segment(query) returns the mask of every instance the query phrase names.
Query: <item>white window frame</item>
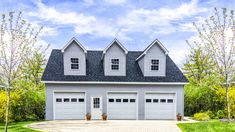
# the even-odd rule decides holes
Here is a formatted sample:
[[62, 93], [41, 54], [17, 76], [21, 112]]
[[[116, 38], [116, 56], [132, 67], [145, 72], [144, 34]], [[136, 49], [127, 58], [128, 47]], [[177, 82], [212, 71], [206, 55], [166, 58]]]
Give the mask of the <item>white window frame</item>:
[[[114, 58], [116, 59], [112, 58], [114, 59], [111, 59], [111, 70], [114, 71], [118, 71], [120, 68], [119, 63], [120, 65], [120, 59]], [[113, 69], [113, 66], [117, 66], [118, 68], [117, 69]], [[115, 62], [116, 60], [116, 64]], [[113, 61], [114, 61], [114, 62], [113, 63]]]
[[[160, 67], [160, 60], [158, 59], [151, 59], [151, 60], [150, 64], [151, 63], [150, 67], [151, 71], [159, 71]], [[157, 69], [153, 69], [152, 67], [159, 67]], [[153, 61], [156, 61], [156, 63], [153, 63]]]
[[[73, 70], [79, 70], [79, 58], [75, 57], [71, 57], [70, 60], [71, 65], [70, 63], [70, 69]], [[73, 65], [75, 64], [76, 65], [77, 63], [78, 67], [77, 69], [73, 69], [72, 66]], [[77, 62], [73, 62], [72, 59], [77, 59]]]

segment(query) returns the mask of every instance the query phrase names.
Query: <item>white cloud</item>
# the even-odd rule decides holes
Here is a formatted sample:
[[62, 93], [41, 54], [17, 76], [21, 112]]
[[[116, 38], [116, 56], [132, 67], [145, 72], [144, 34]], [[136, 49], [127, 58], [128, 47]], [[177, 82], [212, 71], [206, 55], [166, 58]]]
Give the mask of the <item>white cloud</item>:
[[[42, 21], [46, 21], [50, 22], [55, 25], [62, 25], [69, 26], [67, 25], [74, 27], [74, 31], [78, 34], [91, 34], [99, 36], [103, 36], [107, 37], [109, 36], [113, 36], [115, 32], [115, 29], [106, 22], [104, 21], [99, 20], [94, 16], [84, 15], [86, 14], [74, 12], [73, 11], [67, 12], [57, 10], [56, 8], [47, 6], [40, 2], [37, 3], [38, 9], [36, 12], [30, 12], [28, 15], [36, 17], [42, 20]], [[49, 31], [52, 33], [54, 33], [52, 29], [50, 28], [46, 30]]]
[[88, 5], [93, 5], [94, 4], [94, 0], [82, 0]]
[[126, 0], [104, 0], [106, 3], [113, 4], [113, 5], [122, 4], [126, 2]]
[[47, 27], [43, 27], [42, 32], [41, 31], [40, 36], [57, 36], [58, 34], [58, 30], [55, 28]]
[[[191, 17], [198, 14], [199, 13], [206, 12], [207, 10], [206, 8], [202, 8], [197, 6], [197, 0], [193, 0], [190, 2], [181, 4], [179, 7], [175, 8], [168, 8], [152, 9], [152, 10], [140, 8], [142, 9], [138, 9], [130, 11], [125, 17], [120, 17], [118, 21], [119, 25], [120, 25], [127, 30], [124, 31], [129, 32], [141, 32], [149, 34], [155, 33], [166, 34], [178, 31], [185, 30], [192, 30], [192, 28], [187, 22], [186, 24], [182, 23], [177, 23], [178, 20], [183, 20], [188, 17]], [[175, 21], [178, 26], [174, 25]]]

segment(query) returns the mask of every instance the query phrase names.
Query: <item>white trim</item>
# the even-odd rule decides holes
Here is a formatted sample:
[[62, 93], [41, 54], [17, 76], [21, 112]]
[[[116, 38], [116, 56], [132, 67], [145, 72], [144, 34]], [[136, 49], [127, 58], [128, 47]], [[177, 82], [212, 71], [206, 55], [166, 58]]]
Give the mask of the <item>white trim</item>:
[[[144, 108], [145, 106], [144, 111], [145, 109], [144, 114], [144, 120], [149, 120], [147, 119], [146, 118], [146, 94], [152, 94], [156, 93], [156, 94], [160, 93], [167, 94], [176, 94], [174, 95], [175, 109], [175, 113], [174, 111], [175, 117], [174, 118], [176, 121], [177, 109], [177, 92], [175, 91], [145, 91], [144, 94]], [[159, 102], [160, 104], [160, 99]]]
[[85, 91], [71, 90], [54, 90], [52, 91], [53, 93], [53, 120], [57, 120], [55, 118], [55, 102], [56, 104], [55, 99], [55, 93], [64, 93], [65, 92], [72, 93], [76, 92], [74, 93], [84, 93], [85, 98], [84, 96], [85, 109], [85, 113], [84, 117], [87, 113], [87, 107], [86, 100], [87, 102], [86, 96], [86, 92]]
[[117, 43], [122, 49], [125, 53], [126, 55], [128, 52], [128, 51], [116, 38], [104, 49], [103, 54], [105, 54], [109, 48], [113, 45], [114, 42], [118, 42]]
[[136, 85], [134, 84], [141, 85], [185, 85], [190, 83], [186, 82], [113, 82], [97, 81], [41, 81], [44, 83], [62, 84], [121, 84]]
[[138, 113], [139, 115], [139, 107], [138, 109], [139, 105], [139, 95], [138, 91], [107, 91], [106, 94], [106, 102], [107, 100], [106, 105], [106, 113], [108, 116], [108, 102], [109, 104], [108, 100], [109, 98], [108, 93], [132, 93], [136, 94], [136, 120], [140, 119], [139, 118]]
[[158, 44], [160, 47], [165, 53], [167, 55], [169, 52], [158, 39], [155, 39], [144, 51], [136, 60], [137, 61], [144, 56], [147, 52], [154, 44]]
[[74, 37], [62, 48], [61, 52], [62, 50], [62, 54], [68, 46], [73, 42], [71, 41], [75, 41], [78, 46], [81, 47], [85, 54], [86, 52], [87, 54], [87, 51], [83, 45]]

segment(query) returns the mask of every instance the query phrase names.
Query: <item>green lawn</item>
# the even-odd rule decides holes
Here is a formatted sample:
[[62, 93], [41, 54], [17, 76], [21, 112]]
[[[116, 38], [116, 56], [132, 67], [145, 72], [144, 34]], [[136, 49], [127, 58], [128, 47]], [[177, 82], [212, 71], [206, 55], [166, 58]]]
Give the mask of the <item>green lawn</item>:
[[[31, 123], [35, 123], [33, 122], [13, 122], [11, 123], [10, 123], [8, 128], [8, 132], [38, 132], [40, 131], [33, 130], [29, 128], [27, 128], [24, 126]], [[0, 123], [0, 132], [3, 132], [4, 130], [4, 124], [2, 123]]]
[[217, 121], [202, 122], [196, 123], [181, 123], [177, 124], [180, 129], [184, 132], [235, 132], [235, 124], [234, 122], [232, 123], [221, 122], [217, 120]]

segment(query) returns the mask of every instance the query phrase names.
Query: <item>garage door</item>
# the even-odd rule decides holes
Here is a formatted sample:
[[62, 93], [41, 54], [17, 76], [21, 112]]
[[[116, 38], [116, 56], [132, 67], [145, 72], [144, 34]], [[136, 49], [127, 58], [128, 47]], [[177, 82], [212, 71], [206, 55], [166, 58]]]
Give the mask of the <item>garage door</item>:
[[150, 93], [145, 95], [145, 118], [148, 119], [174, 119], [176, 118], [176, 114], [175, 103], [176, 103], [175, 98], [175, 94], [161, 93]]
[[108, 96], [108, 110], [107, 108], [108, 114], [108, 118], [111, 119], [137, 119], [137, 94], [135, 93], [109, 93]]
[[56, 93], [54, 94], [55, 106], [55, 119], [84, 119], [85, 115], [85, 93]]

